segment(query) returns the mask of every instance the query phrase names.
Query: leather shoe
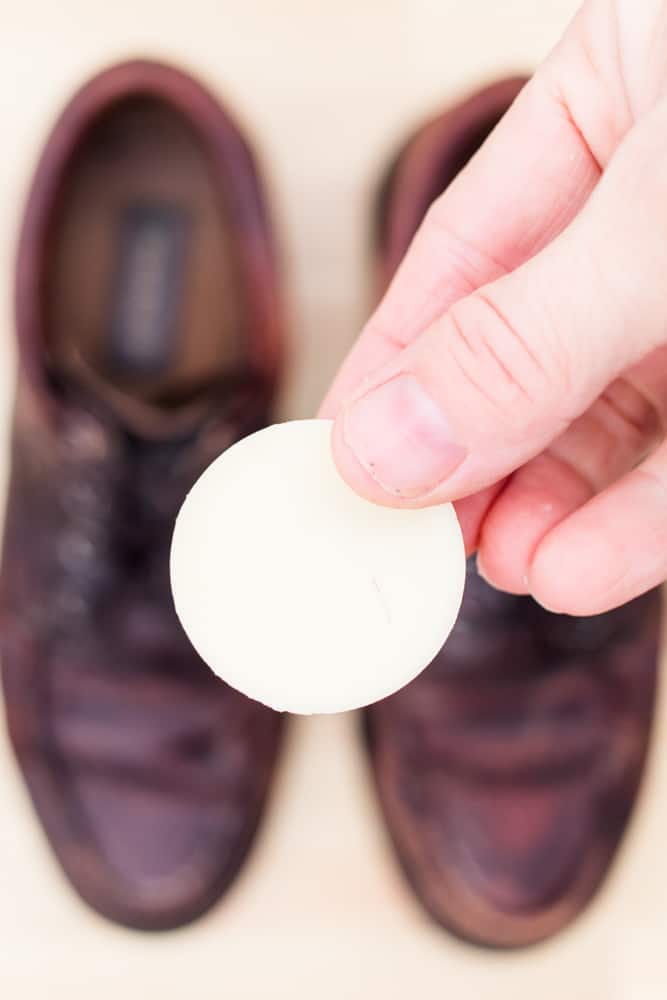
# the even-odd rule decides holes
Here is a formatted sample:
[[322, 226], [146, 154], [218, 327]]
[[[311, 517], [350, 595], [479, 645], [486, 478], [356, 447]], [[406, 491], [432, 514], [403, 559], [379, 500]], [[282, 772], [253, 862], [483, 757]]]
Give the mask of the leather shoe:
[[[418, 898], [441, 925], [469, 942], [497, 948], [521, 947], [543, 940], [568, 925], [585, 907], [606, 875], [624, 833], [639, 788], [653, 714], [661, 596], [655, 590], [609, 613], [583, 619], [551, 614], [526, 597], [508, 595], [492, 589], [477, 574], [471, 560], [461, 614], [448, 642], [427, 670], [403, 690], [368, 709], [364, 715], [368, 746], [382, 811], [402, 866]], [[522, 80], [508, 80], [482, 91], [458, 107], [439, 115], [415, 134], [397, 156], [381, 188], [376, 219], [377, 261], [380, 288], [389, 281], [430, 203], [447, 187], [505, 112], [522, 85]]]
[[175, 616], [169, 587], [168, 556], [174, 518], [189, 488], [210, 461], [229, 445], [269, 421], [279, 372], [282, 340], [274, 245], [261, 186], [251, 149], [226, 111], [192, 78], [165, 65], [139, 61], [113, 67], [90, 81], [66, 107], [43, 151], [28, 200], [18, 254], [16, 307], [19, 365], [0, 590], [2, 673], [10, 736], [37, 813], [62, 868], [82, 897], [105, 916], [131, 927], [156, 930], [175, 927], [194, 919], [215, 902], [234, 879], [251, 844], [268, 792], [280, 741], [281, 717], [219, 682], [194, 652]]

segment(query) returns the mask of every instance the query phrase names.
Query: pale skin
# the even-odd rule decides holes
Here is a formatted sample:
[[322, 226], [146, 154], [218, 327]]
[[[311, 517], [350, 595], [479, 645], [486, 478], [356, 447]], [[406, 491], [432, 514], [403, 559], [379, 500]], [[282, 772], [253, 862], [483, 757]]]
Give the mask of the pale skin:
[[393, 282], [344, 363], [320, 411], [334, 419], [333, 448], [338, 469], [355, 490], [376, 503], [410, 507], [455, 500], [469, 552], [477, 549], [479, 569], [491, 584], [513, 593], [529, 594], [549, 609], [580, 616], [610, 610], [667, 578], [667, 50], [667, 3], [662, 0], [589, 0], [475, 158], [430, 209]]

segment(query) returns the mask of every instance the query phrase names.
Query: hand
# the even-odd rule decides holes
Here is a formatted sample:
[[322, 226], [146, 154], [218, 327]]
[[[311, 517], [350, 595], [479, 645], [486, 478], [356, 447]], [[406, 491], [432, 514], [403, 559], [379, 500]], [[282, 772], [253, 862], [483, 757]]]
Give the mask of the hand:
[[344, 364], [322, 408], [321, 415], [335, 417], [333, 449], [340, 472], [359, 493], [380, 504], [417, 507], [455, 499], [470, 552], [477, 547], [480, 570], [493, 585], [515, 593], [529, 593], [551, 610], [582, 615], [605, 611], [664, 581], [667, 571], [667, 3], [652, 0], [589, 0], [484, 146], [429, 211], [392, 284]]

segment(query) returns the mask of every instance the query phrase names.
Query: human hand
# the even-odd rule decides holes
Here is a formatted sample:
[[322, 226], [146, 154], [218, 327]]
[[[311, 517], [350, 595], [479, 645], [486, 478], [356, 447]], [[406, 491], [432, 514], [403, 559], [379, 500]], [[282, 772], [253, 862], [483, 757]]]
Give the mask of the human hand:
[[340, 472], [359, 493], [380, 504], [415, 507], [455, 499], [469, 552], [477, 547], [480, 570], [492, 584], [515, 593], [529, 593], [551, 610], [584, 615], [608, 610], [664, 580], [667, 575], [667, 147], [667, 3], [654, 0], [589, 0], [484, 146], [430, 210], [392, 284], [344, 364], [323, 405], [321, 415], [336, 418], [332, 445]]

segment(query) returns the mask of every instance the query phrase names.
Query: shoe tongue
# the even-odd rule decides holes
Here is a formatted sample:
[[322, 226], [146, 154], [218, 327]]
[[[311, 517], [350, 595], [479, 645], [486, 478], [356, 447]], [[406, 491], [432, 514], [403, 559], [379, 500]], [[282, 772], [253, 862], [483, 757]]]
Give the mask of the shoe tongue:
[[84, 407], [105, 424], [118, 430], [124, 430], [138, 437], [157, 440], [180, 436], [193, 430], [204, 420], [212, 405], [211, 392], [201, 393], [191, 402], [172, 408], [162, 407], [138, 398], [116, 387], [92, 368], [78, 353], [68, 358], [66, 363], [52, 368], [51, 374], [64, 399]]
[[65, 402], [83, 407], [110, 430], [123, 431], [139, 439], [158, 442], [191, 437], [207, 427], [224, 419], [233, 398], [244, 380], [226, 376], [201, 384], [183, 386], [177, 398], [170, 398], [168, 406], [141, 399], [119, 388], [99, 374], [80, 354], [69, 356], [66, 363], [51, 367], [51, 375]]

